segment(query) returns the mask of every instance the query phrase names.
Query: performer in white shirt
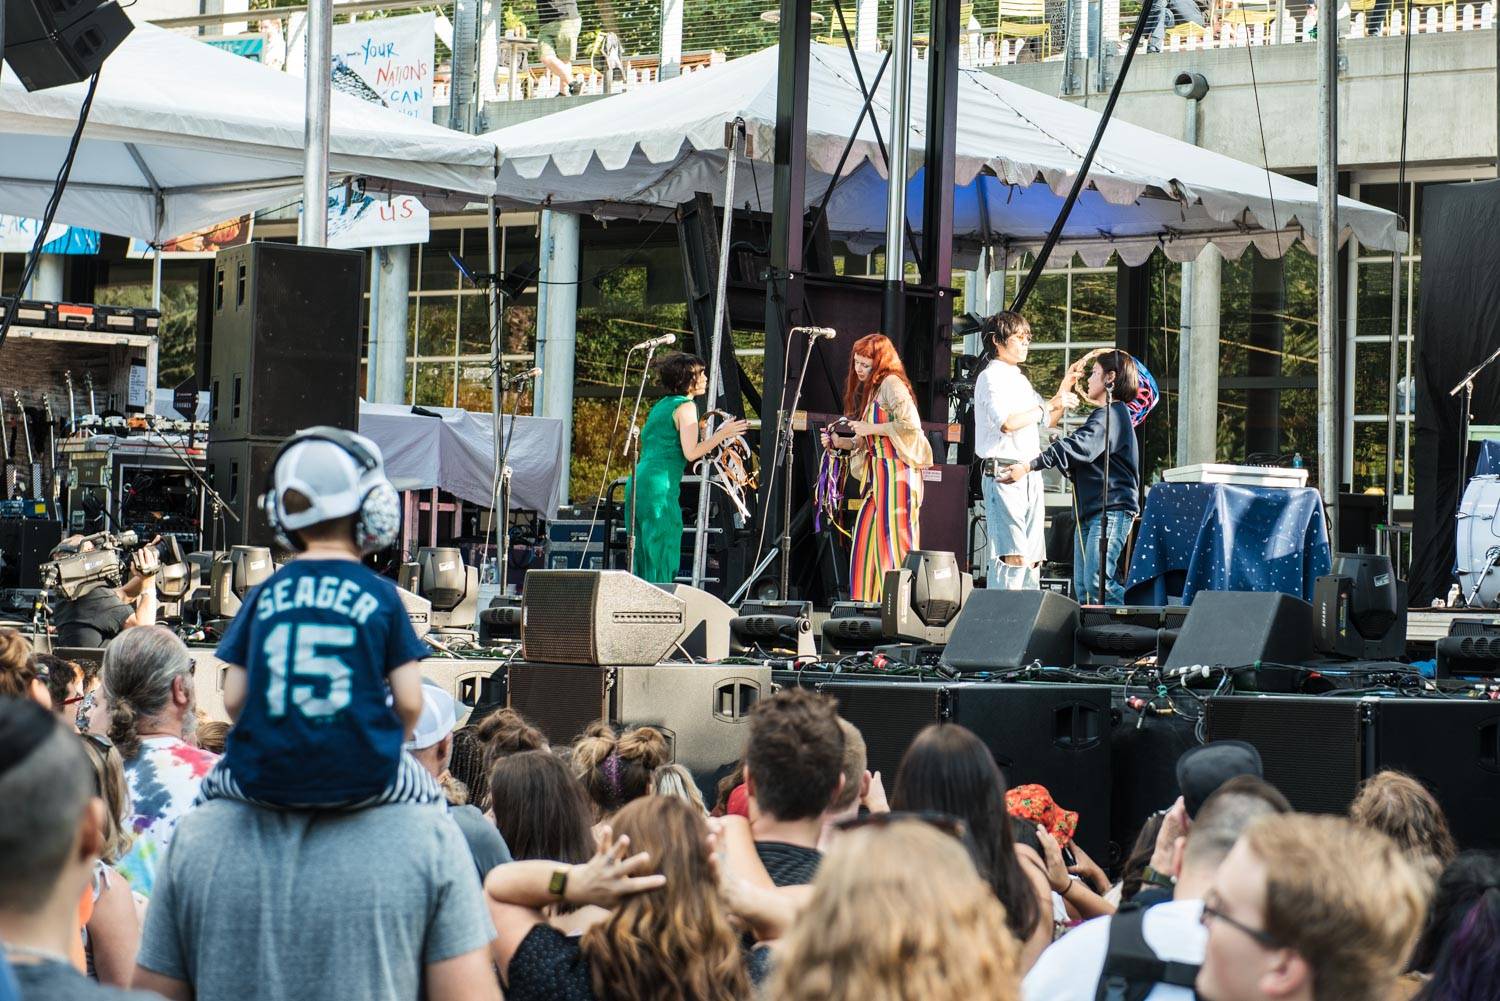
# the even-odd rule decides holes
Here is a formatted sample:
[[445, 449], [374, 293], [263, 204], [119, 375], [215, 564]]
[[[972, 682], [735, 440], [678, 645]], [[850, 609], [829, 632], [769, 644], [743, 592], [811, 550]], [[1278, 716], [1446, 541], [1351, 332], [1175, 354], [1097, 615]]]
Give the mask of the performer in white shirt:
[[1028, 461], [1041, 451], [1039, 426], [1056, 426], [1065, 411], [1079, 403], [1067, 377], [1055, 396], [1044, 402], [1019, 367], [1027, 359], [1032, 334], [1029, 322], [1019, 313], [1004, 310], [986, 321], [982, 333], [993, 358], [975, 381], [975, 457], [983, 462], [982, 479], [991, 562], [990, 587], [1017, 589], [1040, 587], [1040, 565], [1045, 559], [1043, 484], [1040, 477], [1027, 477], [1016, 483], [1001, 482], [995, 477], [1011, 463]]

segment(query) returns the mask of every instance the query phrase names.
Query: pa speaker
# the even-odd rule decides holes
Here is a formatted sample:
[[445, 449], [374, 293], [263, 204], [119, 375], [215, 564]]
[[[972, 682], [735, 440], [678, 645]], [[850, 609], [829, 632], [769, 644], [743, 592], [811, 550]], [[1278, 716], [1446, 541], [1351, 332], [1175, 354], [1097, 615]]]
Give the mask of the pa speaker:
[[457, 725], [475, 724], [494, 711], [507, 705], [504, 669], [497, 670], [494, 662], [486, 659], [434, 658], [422, 660], [420, 665], [422, 679], [442, 689], [456, 700]]
[[563, 746], [572, 742], [589, 724], [602, 719], [617, 727], [652, 726], [666, 735], [674, 760], [690, 770], [707, 796], [720, 776], [743, 756], [748, 715], [755, 704], [772, 692], [771, 668], [745, 665], [692, 664], [608, 666], [533, 663], [518, 660], [509, 667], [507, 683], [508, 704], [541, 731], [552, 745]]
[[0, 0], [3, 4], [4, 44], [3, 56], [28, 92], [84, 81], [99, 70], [105, 60], [133, 30], [133, 25], [118, 3], [95, 0]]
[[1383, 699], [1376, 703], [1374, 721], [1377, 769], [1396, 769], [1418, 778], [1433, 793], [1446, 814], [1456, 841], [1464, 849], [1500, 850], [1500, 704], [1486, 700]]
[[680, 639], [687, 623], [686, 603], [679, 597], [624, 571], [558, 570], [530, 570], [524, 580], [521, 632], [523, 656], [528, 661], [590, 665], [653, 665], [662, 659]]
[[1368, 734], [1369, 711], [1366, 700], [1296, 696], [1211, 696], [1204, 707], [1207, 740], [1240, 739], [1256, 747], [1262, 759], [1265, 779], [1282, 792], [1299, 812], [1345, 813], [1362, 778], [1371, 771], [1370, 760], [1374, 749]]
[[962, 672], [984, 672], [1020, 668], [1039, 660], [1043, 666], [1071, 666], [1074, 662], [1074, 638], [1079, 619], [1079, 605], [1071, 599], [1050, 591], [979, 589], [972, 592], [959, 615], [941, 660], [943, 665]]
[[736, 614], [733, 608], [711, 593], [685, 584], [676, 583], [669, 585], [663, 585], [663, 589], [681, 599], [685, 605], [685, 626], [679, 641], [683, 649], [693, 658], [700, 660], [720, 661], [729, 657], [731, 644], [731, 626]]
[[819, 688], [838, 702], [840, 716], [859, 729], [866, 742], [869, 770], [881, 772], [888, 786], [893, 782], [902, 757], [919, 732], [930, 723], [958, 722], [972, 731], [990, 748], [1010, 787], [1031, 783], [1044, 784], [1061, 806], [1080, 813], [1079, 841], [1092, 856], [1108, 858], [1111, 799], [1111, 691], [1106, 686], [872, 681], [831, 681]]
[[1196, 594], [1180, 633], [1165, 662], [1168, 669], [1192, 666], [1244, 667], [1264, 662], [1299, 665], [1313, 658], [1314, 619], [1312, 606], [1303, 600], [1276, 592], [1201, 591]]
[[318, 424], [356, 430], [360, 347], [363, 254], [358, 252], [257, 241], [221, 252], [215, 260], [210, 355], [210, 442], [285, 437]]

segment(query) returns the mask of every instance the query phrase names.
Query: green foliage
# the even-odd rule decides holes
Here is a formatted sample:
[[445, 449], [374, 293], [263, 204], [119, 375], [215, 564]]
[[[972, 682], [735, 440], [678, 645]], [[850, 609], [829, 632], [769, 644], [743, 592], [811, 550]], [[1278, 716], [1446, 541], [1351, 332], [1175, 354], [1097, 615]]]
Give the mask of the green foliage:
[[[194, 281], [163, 281], [160, 309], [162, 314], [158, 343], [158, 386], [174, 387], [194, 373], [196, 359], [197, 285]], [[97, 288], [95, 298], [98, 304], [138, 308], [151, 306], [150, 284], [123, 284], [103, 286]]]

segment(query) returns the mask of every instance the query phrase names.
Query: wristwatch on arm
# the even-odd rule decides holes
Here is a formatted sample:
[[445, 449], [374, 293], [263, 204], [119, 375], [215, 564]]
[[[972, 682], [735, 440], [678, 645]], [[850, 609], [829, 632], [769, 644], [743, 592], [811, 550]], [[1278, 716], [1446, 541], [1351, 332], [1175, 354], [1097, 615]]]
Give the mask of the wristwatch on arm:
[[560, 866], [551, 875], [548, 885], [548, 892], [560, 900], [564, 899], [566, 891], [570, 866]]

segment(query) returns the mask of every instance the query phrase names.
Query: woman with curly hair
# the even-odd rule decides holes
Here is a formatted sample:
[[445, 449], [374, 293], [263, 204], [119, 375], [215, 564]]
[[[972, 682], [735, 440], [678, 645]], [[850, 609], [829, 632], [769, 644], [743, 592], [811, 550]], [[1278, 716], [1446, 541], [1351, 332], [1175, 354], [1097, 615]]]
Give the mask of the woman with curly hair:
[[880, 602], [885, 571], [899, 568], [909, 550], [920, 548], [919, 515], [923, 492], [921, 470], [933, 464], [932, 448], [922, 431], [914, 391], [892, 342], [884, 334], [872, 333], [855, 342], [844, 396], [846, 424], [853, 436], [823, 430], [823, 447], [850, 451], [850, 469], [866, 486], [852, 537], [851, 568], [851, 596], [854, 601]]
[[777, 1001], [1012, 1001], [1019, 997], [1018, 943], [1007, 927], [1005, 910], [974, 866], [969, 850], [955, 837], [918, 819], [893, 819], [883, 824], [857, 827], [842, 834], [824, 860], [812, 889], [812, 900], [783, 939], [766, 995]]
[[[540, 860], [516, 862], [492, 870], [485, 883], [497, 935], [492, 947], [496, 964], [504, 976], [508, 1001], [747, 1001], [760, 954], [746, 952], [721, 895], [710, 853], [709, 830], [703, 815], [675, 796], [644, 796], [623, 808], [599, 837], [599, 851], [586, 864], [569, 866]], [[560, 902], [576, 906], [594, 905], [606, 911], [580, 938], [570, 938], [545, 922], [541, 909]]]
[[625, 521], [636, 541], [633, 573], [652, 583], [673, 583], [679, 569], [684, 528], [679, 497], [681, 480], [686, 467], [707, 455], [726, 440], [743, 433], [749, 425], [739, 417], [725, 422], [710, 437], [702, 438], [694, 399], [708, 389], [704, 360], [694, 355], [674, 352], [661, 362], [658, 369], [661, 386], [668, 394], [651, 407], [640, 435], [639, 458], [631, 480], [627, 485]]
[[664, 734], [650, 727], [636, 727], [618, 733], [605, 721], [595, 721], [573, 745], [570, 761], [574, 773], [582, 783], [593, 804], [597, 818], [603, 819], [634, 800], [651, 793], [653, 773], [671, 760], [671, 751]]

